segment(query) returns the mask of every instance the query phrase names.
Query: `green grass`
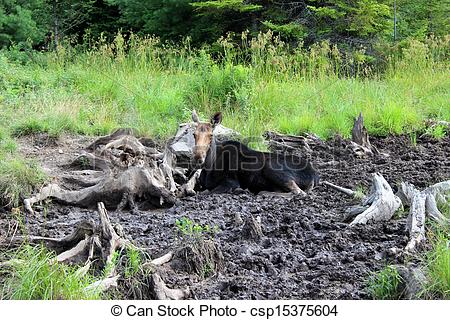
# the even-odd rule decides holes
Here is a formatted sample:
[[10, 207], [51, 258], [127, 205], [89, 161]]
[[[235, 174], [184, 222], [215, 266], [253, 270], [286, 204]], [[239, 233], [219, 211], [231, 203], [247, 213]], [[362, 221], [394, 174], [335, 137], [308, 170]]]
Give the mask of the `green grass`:
[[446, 232], [440, 231], [433, 235], [432, 241], [432, 249], [426, 254], [427, 268], [427, 272], [429, 283], [425, 291], [428, 296], [446, 299], [450, 299], [450, 229]]
[[[434, 299], [450, 299], [450, 225], [442, 225], [432, 221], [427, 224], [427, 236], [431, 249], [418, 256], [421, 258], [421, 268], [425, 271], [426, 279], [426, 283], [419, 295], [421, 298]], [[371, 274], [366, 284], [366, 287], [371, 297], [375, 299], [397, 299], [402, 298], [399, 286], [401, 282], [401, 278], [395, 266], [387, 266], [379, 271]], [[450, 217], [450, 202], [439, 206], [440, 211], [448, 218]]]
[[13, 258], [14, 263], [3, 281], [3, 290], [1, 293], [1, 299], [29, 300], [27, 299], [38, 300], [73, 299], [101, 299], [101, 293], [94, 290], [86, 290], [86, 287], [94, 281], [93, 277], [88, 275], [80, 276], [77, 272], [77, 268], [53, 262], [52, 261], [56, 256], [42, 247], [34, 247], [27, 245], [16, 252]]
[[8, 52], [0, 53], [0, 104], [3, 116], [11, 120], [6, 123], [14, 135], [21, 135], [36, 132], [47, 132], [53, 135], [69, 132], [88, 134], [102, 134], [110, 132], [113, 128], [131, 126], [143, 133], [155, 137], [166, 138], [174, 133], [179, 122], [188, 121], [190, 112], [194, 107], [205, 119], [218, 109], [224, 112], [224, 124], [241, 132], [245, 136], [258, 136], [266, 130], [275, 130], [294, 134], [312, 132], [325, 139], [336, 133], [349, 137], [354, 117], [362, 110], [370, 134], [382, 134], [409, 132], [422, 127], [423, 119], [432, 118], [450, 121], [448, 63], [435, 57], [434, 52], [448, 48], [448, 40], [431, 40], [425, 43], [413, 42], [400, 54], [390, 56], [383, 72], [356, 62], [355, 58], [341, 53], [326, 43], [319, 44], [310, 49], [289, 50], [269, 33], [256, 39], [247, 39], [242, 48], [232, 47], [224, 41], [220, 43], [225, 49], [224, 59], [218, 62], [208, 51], [179, 46], [162, 45], [154, 38], [139, 39], [135, 38], [124, 44], [119, 38], [113, 45], [101, 44], [87, 49], [61, 48], [58, 53], [36, 53], [26, 66], [14, 61]]
[[29, 196], [35, 189], [46, 181], [46, 176], [35, 162], [26, 160], [18, 155], [8, 155], [10, 156], [0, 157], [0, 206], [9, 207], [17, 207], [20, 203], [21, 196]]
[[[440, 225], [435, 223], [430, 226], [430, 230], [428, 233], [428, 237], [430, 238], [431, 248], [424, 256], [424, 263], [426, 267], [428, 279], [428, 284], [423, 293], [425, 297], [446, 299], [450, 299], [450, 225]], [[450, 202], [439, 204], [439, 208], [443, 215], [450, 219]]]
[[401, 279], [401, 278], [397, 270], [394, 266], [387, 266], [381, 270], [370, 275], [367, 285], [368, 292], [373, 299], [383, 300], [388, 299], [399, 299], [399, 294], [398, 289]]

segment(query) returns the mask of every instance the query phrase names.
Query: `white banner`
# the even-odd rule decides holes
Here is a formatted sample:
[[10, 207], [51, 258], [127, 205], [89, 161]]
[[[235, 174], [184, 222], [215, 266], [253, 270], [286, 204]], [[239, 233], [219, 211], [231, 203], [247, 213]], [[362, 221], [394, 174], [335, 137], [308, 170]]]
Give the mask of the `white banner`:
[[224, 319], [266, 320], [289, 319], [317, 319], [370, 320], [409, 319], [407, 320], [442, 319], [448, 317], [450, 306], [450, 300], [445, 301], [368, 301], [314, 300], [299, 301], [293, 300], [271, 301], [214, 301], [205, 300], [201, 301], [0, 301], [0, 313], [1, 319], [10, 320], [20, 319], [45, 320], [100, 320], [143, 319], [172, 320]]

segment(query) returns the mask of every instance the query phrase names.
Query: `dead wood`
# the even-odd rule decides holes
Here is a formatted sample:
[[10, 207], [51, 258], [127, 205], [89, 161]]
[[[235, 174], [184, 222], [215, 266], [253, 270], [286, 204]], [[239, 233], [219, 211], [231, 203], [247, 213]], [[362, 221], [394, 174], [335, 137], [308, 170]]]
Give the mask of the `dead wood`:
[[311, 134], [306, 134], [301, 136], [287, 135], [281, 134], [274, 132], [268, 131], [264, 133], [264, 138], [268, 141], [271, 151], [276, 152], [285, 152], [289, 153], [297, 151], [300, 151], [305, 154], [311, 154], [313, 150], [312, 151], [312, 146], [316, 146], [319, 145], [324, 146], [325, 144], [321, 141], [319, 137]]
[[194, 195], [196, 194], [195, 187], [196, 186], [201, 173], [201, 169], [199, 169], [195, 171], [189, 179], [182, 187], [181, 191], [181, 195], [190, 196]]
[[72, 233], [65, 237], [61, 238], [54, 238], [35, 236], [17, 236], [9, 239], [10, 243], [18, 244], [22, 243], [26, 241], [33, 244], [40, 243], [44, 243], [46, 247], [58, 253], [68, 250], [76, 245], [81, 241], [93, 235], [96, 231], [96, 227], [93, 220], [81, 220], [77, 225]]
[[156, 273], [155, 272], [152, 276], [154, 294], [155, 294], [156, 299], [161, 300], [181, 300], [186, 298], [190, 295], [189, 289], [172, 289], [167, 287], [167, 286], [160, 276]]
[[327, 181], [324, 181], [321, 183], [332, 188], [347, 195], [352, 197], [355, 196], [356, 192], [350, 189], [338, 186], [331, 183]]
[[133, 210], [137, 208], [136, 200], [144, 200], [157, 207], [174, 205], [175, 199], [175, 191], [179, 188], [174, 179], [174, 175], [181, 175], [181, 181], [185, 176], [175, 168], [174, 157], [170, 149], [166, 148], [162, 153], [154, 148], [145, 146], [136, 137], [129, 135], [130, 131], [126, 129], [117, 131], [111, 135], [100, 138], [88, 147], [93, 152], [85, 152], [72, 162], [69, 167], [77, 169], [64, 175], [66, 181], [76, 184], [81, 188], [77, 190], [65, 190], [59, 184], [53, 183], [43, 187], [39, 193], [30, 198], [24, 200], [25, 209], [31, 214], [33, 204], [49, 198], [61, 203], [83, 207], [94, 207], [98, 202], [102, 202], [109, 208], [115, 208], [122, 209], [128, 206]]
[[[385, 179], [380, 174], [376, 173], [373, 177], [371, 190], [369, 195], [363, 200], [361, 205], [348, 208], [345, 212], [343, 220], [346, 222], [355, 217], [350, 226], [358, 224], [364, 224], [370, 221], [388, 221], [401, 206], [410, 207], [410, 211], [407, 220], [406, 228], [409, 234], [409, 241], [405, 249], [407, 252], [413, 250], [426, 239], [425, 230], [426, 215], [441, 224], [448, 224], [450, 221], [439, 210], [437, 202], [441, 201], [445, 203], [448, 201], [450, 189], [450, 180], [444, 181], [430, 186], [422, 191], [419, 191], [413, 184], [406, 182], [402, 182], [395, 196], [392, 189]], [[352, 190], [336, 186], [327, 182], [323, 182], [327, 185], [345, 194], [352, 195]]]
[[90, 150], [93, 151], [97, 149], [99, 147], [103, 145], [106, 145], [112, 141], [117, 139], [123, 136], [130, 135], [134, 135], [134, 133], [133, 129], [129, 128], [122, 128], [113, 132], [112, 134], [105, 136], [99, 138], [86, 148], [86, 150]]
[[437, 204], [438, 199], [442, 199], [446, 202], [448, 200], [450, 188], [450, 179], [433, 185], [420, 192], [413, 184], [402, 182], [397, 193], [397, 194], [405, 207], [410, 207], [410, 212], [407, 221], [407, 228], [409, 232], [410, 238], [406, 248], [407, 251], [412, 251], [426, 239], [425, 230], [425, 220], [427, 215], [440, 224], [448, 224], [449, 220], [439, 211]]
[[354, 119], [354, 125], [352, 129], [352, 137], [351, 146], [354, 153], [358, 156], [363, 157], [369, 155], [386, 155], [380, 153], [377, 148], [370, 143], [369, 138], [368, 132], [364, 125], [364, 120], [361, 111], [358, 118]]
[[350, 225], [351, 226], [359, 224], [365, 224], [371, 221], [385, 221], [389, 220], [401, 205], [401, 201], [393, 192], [390, 186], [381, 174], [375, 173], [372, 179], [372, 184], [370, 193], [362, 202], [362, 206], [369, 206], [366, 210], [357, 216]]
[[242, 230], [242, 236], [247, 239], [251, 239], [259, 241], [264, 235], [262, 230], [261, 221], [259, 215], [256, 219], [252, 216], [254, 215], [250, 215], [246, 217], [245, 216], [244, 224]]
[[158, 258], [154, 259], [151, 261], [150, 262], [151, 265], [158, 266], [162, 265], [166, 263], [170, 262], [173, 257], [174, 253], [173, 251], [169, 251], [168, 253]]
[[69, 165], [70, 168], [79, 168], [83, 170], [93, 170], [108, 171], [113, 168], [113, 164], [109, 160], [104, 158], [87, 152], [83, 152], [82, 154], [75, 159]]
[[117, 276], [111, 276], [97, 281], [91, 284], [85, 288], [86, 291], [97, 290], [103, 292], [107, 291], [110, 289], [118, 286], [118, 281], [120, 277], [120, 275], [115, 275]]

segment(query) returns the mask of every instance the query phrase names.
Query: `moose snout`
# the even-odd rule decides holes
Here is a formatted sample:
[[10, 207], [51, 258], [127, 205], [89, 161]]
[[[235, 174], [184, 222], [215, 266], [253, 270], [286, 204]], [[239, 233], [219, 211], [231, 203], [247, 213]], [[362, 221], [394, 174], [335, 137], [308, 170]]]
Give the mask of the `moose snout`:
[[194, 153], [193, 160], [194, 164], [198, 167], [204, 164], [206, 157], [206, 151], [201, 149], [205, 149], [204, 148], [196, 147], [194, 149]]

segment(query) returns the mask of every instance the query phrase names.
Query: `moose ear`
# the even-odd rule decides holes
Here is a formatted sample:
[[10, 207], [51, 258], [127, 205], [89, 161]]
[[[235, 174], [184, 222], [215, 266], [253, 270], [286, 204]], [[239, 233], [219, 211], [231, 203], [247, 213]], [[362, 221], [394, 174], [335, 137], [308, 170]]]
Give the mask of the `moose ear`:
[[192, 112], [192, 119], [194, 123], [198, 123], [199, 122], [199, 118], [195, 110], [195, 108]]
[[211, 119], [211, 124], [212, 122], [213, 126], [215, 126], [221, 123], [222, 119], [222, 113], [220, 112], [216, 112], [218, 113], [215, 113]]

